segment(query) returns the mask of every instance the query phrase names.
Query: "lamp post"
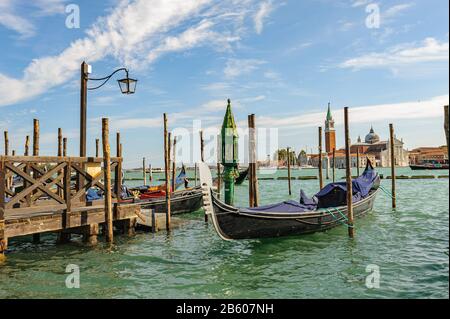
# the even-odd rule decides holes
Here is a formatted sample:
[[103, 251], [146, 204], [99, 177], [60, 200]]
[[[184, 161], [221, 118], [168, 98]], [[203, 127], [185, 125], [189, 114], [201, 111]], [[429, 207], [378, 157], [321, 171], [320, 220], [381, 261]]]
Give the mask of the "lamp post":
[[[86, 130], [87, 108], [87, 91], [95, 90], [100, 88], [106, 84], [117, 72], [123, 71], [126, 73], [126, 77], [122, 79], [118, 80], [118, 83], [122, 94], [134, 94], [138, 80], [129, 78], [129, 74], [127, 68], [120, 68], [116, 70], [109, 75], [105, 77], [101, 78], [89, 78], [89, 74], [91, 74], [91, 66], [84, 62], [81, 65], [81, 74], [80, 107], [80, 157], [86, 157]], [[88, 88], [88, 81], [99, 81], [103, 83], [95, 87]]]
[[223, 177], [225, 190], [225, 203], [229, 205], [234, 205], [234, 186], [235, 180], [238, 161], [238, 134], [233, 114], [231, 108], [231, 102], [228, 98], [228, 103], [221, 131], [221, 156], [222, 164], [224, 167]]

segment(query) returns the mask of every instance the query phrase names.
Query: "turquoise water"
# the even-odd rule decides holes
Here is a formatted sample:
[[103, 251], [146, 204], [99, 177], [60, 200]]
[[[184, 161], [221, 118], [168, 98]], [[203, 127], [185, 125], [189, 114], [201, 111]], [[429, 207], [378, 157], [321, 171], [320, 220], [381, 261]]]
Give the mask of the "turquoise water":
[[[45, 235], [41, 245], [32, 245], [30, 238], [12, 240], [6, 262], [0, 266], [0, 298], [239, 298], [449, 298], [449, 179], [397, 180], [398, 209], [394, 211], [390, 208], [390, 199], [382, 193], [378, 194], [373, 213], [356, 221], [355, 240], [348, 239], [346, 227], [339, 227], [324, 233], [275, 239], [226, 242], [219, 239], [212, 226], [204, 224], [202, 212], [184, 215], [185, 224], [168, 235], [164, 231], [157, 234], [139, 233], [134, 237], [116, 236], [116, 245], [111, 249], [102, 244], [94, 248], [83, 247], [79, 238], [69, 245], [55, 245], [55, 235]], [[260, 182], [261, 204], [287, 199], [287, 181], [265, 180]], [[68, 263], [80, 266], [80, 289], [68, 289], [65, 285], [66, 275], [65, 270]], [[376, 264], [380, 271], [380, 288], [371, 289], [366, 288], [366, 266]], [[293, 193], [292, 199], [297, 199], [301, 187], [310, 195], [318, 191], [318, 181], [297, 181], [292, 181]], [[448, 175], [448, 171], [411, 171], [405, 168], [396, 170], [398, 175]], [[236, 187], [236, 199], [239, 205], [246, 206], [248, 198], [248, 184]], [[293, 171], [293, 175], [316, 175], [316, 170]], [[390, 180], [382, 180], [383, 187], [390, 188]], [[287, 171], [279, 171], [275, 176], [287, 176]], [[381, 174], [389, 175], [389, 169], [380, 169]], [[343, 176], [344, 171], [338, 170], [338, 176]]]

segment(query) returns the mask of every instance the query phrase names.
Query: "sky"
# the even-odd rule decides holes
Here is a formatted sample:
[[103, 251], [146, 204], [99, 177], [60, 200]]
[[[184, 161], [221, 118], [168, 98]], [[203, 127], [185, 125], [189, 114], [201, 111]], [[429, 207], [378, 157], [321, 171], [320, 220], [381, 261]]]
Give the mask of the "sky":
[[[337, 146], [343, 147], [343, 107], [349, 107], [351, 139], [364, 138], [372, 125], [383, 140], [389, 137], [388, 123], [394, 123], [396, 136], [403, 139], [406, 148], [444, 145], [445, 141], [443, 126], [443, 106], [449, 101], [449, 2], [445, 0], [379, 0], [181, 0], [117, 0], [95, 1], [37, 0], [0, 0], [0, 129], [9, 131], [10, 149], [23, 154], [25, 135], [31, 135], [33, 119], [39, 118], [41, 130], [40, 155], [56, 155], [58, 127], [68, 139], [68, 155], [77, 156], [79, 147], [79, 66], [83, 60], [92, 65], [92, 78], [102, 77], [121, 67], [129, 68], [131, 78], [139, 79], [135, 95], [121, 95], [116, 80], [125, 76], [120, 72], [102, 88], [88, 93], [88, 155], [95, 155], [95, 138], [101, 138], [101, 118], [109, 117], [112, 142], [116, 131], [121, 131], [125, 168], [139, 167], [144, 157], [155, 166], [163, 165], [163, 113], [167, 113], [169, 129], [190, 134], [190, 138], [181, 138], [178, 160], [190, 164], [198, 158], [197, 127], [209, 130], [220, 128], [229, 97], [239, 130], [246, 130], [248, 114], [255, 114], [259, 137], [271, 134], [271, 145], [258, 154], [263, 159], [276, 147], [290, 147], [295, 150], [318, 150], [317, 126], [323, 126], [329, 101], [336, 121]], [[240, 157], [245, 158], [244, 141], [240, 147]], [[206, 143], [214, 145], [215, 132]], [[89, 87], [97, 85], [90, 80]]]

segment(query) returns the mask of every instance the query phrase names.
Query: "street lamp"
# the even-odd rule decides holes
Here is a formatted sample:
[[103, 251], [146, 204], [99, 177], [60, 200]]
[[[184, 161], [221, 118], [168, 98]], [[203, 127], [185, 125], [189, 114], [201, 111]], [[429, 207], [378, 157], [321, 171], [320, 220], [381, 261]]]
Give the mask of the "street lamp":
[[[125, 68], [120, 68], [116, 70], [109, 75], [105, 77], [101, 78], [89, 78], [89, 74], [92, 73], [91, 66], [84, 62], [81, 65], [81, 81], [80, 104], [80, 157], [86, 157], [86, 129], [87, 107], [87, 91], [90, 91], [98, 89], [105, 85], [116, 73], [123, 71], [125, 72], [126, 76], [125, 78], [118, 80], [119, 87], [122, 93], [127, 95], [135, 93], [137, 82], [137, 80], [129, 77], [129, 71]], [[103, 82], [95, 87], [89, 88], [87, 86], [88, 81]]]

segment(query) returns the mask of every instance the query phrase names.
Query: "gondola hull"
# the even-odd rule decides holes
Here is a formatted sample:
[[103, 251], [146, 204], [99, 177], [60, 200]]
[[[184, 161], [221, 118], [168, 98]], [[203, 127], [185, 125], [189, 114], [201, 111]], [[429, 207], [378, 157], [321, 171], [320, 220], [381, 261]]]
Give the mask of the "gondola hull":
[[[214, 192], [211, 192], [213, 211], [213, 221], [219, 236], [226, 240], [243, 239], [272, 238], [284, 236], [308, 234], [327, 230], [345, 224], [346, 226], [346, 219], [342, 215], [347, 216], [347, 206], [338, 207], [339, 213], [336, 209], [320, 210], [297, 214], [281, 213], [244, 213], [233, 207], [225, 204], [216, 198]], [[360, 217], [372, 210], [377, 192], [377, 190], [373, 190], [366, 198], [361, 201], [354, 204], [354, 218]]]
[[[198, 210], [202, 207], [203, 201], [201, 188], [195, 188], [193, 189], [174, 192], [171, 197], [171, 215], [175, 215], [179, 214], [190, 213]], [[149, 200], [140, 202], [143, 209], [153, 209], [157, 213], [166, 213], [166, 201], [165, 196], [161, 198], [156, 198]]]

